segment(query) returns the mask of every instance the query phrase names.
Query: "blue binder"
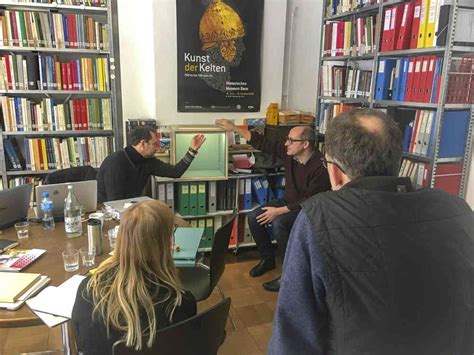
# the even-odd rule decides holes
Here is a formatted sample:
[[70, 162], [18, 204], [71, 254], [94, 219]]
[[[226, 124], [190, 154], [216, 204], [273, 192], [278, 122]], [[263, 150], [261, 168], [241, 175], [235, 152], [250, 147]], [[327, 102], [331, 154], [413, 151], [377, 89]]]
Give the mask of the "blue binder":
[[246, 178], [244, 184], [245, 185], [244, 190], [244, 199], [243, 208], [246, 209], [251, 209], [252, 207], [252, 179], [250, 178]]
[[470, 111], [448, 111], [444, 113], [443, 123], [440, 141], [439, 154], [439, 158], [454, 157], [460, 157], [464, 156], [465, 147], [467, 135], [470, 115]]
[[392, 72], [396, 63], [396, 59], [381, 59], [379, 63], [379, 69], [377, 75], [375, 98], [375, 100], [384, 100], [388, 99], [388, 94]]
[[254, 196], [259, 204], [261, 205], [267, 203], [267, 195], [265, 190], [260, 179], [256, 178], [252, 178], [252, 189]]
[[404, 101], [406, 89], [408, 73], [408, 70], [409, 62], [408, 58], [401, 58], [402, 64], [402, 69], [400, 75], [400, 85], [398, 93], [398, 97], [395, 99], [398, 101]]
[[435, 103], [436, 91], [437, 85], [442, 69], [442, 58], [437, 58], [436, 61], [434, 76], [433, 81], [432, 93], [430, 102], [433, 103]]

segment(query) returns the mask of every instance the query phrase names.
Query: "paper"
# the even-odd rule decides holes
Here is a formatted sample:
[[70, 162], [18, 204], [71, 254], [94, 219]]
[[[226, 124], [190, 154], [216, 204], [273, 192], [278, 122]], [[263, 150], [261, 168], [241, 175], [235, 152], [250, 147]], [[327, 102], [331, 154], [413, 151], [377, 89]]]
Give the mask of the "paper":
[[42, 312], [53, 315], [64, 317], [70, 319], [72, 315], [72, 311], [74, 304], [78, 287], [79, 287], [80, 282], [86, 277], [81, 275], [74, 275], [58, 287], [50, 286], [45, 289], [37, 296], [26, 301], [28, 306], [34, 311]]
[[1, 302], [0, 304], [0, 308], [5, 309], [11, 310], [15, 310], [21, 307], [27, 299], [35, 294], [43, 288], [50, 280], [50, 278], [46, 276], [41, 276], [39, 280], [28, 290], [22, 295], [20, 296], [16, 302], [9, 303], [7, 302]]

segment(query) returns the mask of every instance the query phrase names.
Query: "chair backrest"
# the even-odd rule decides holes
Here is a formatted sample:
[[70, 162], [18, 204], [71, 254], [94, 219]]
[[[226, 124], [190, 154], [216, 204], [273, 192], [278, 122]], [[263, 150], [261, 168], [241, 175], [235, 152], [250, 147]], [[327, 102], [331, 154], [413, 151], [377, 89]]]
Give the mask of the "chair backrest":
[[95, 180], [97, 172], [93, 167], [89, 166], [78, 166], [80, 167], [75, 167], [64, 169], [59, 170], [51, 173], [47, 175], [44, 181], [45, 184], [53, 184], [70, 182], [74, 182], [90, 180]]
[[[119, 355], [137, 354], [170, 355], [216, 355], [219, 347], [223, 342], [225, 337], [225, 326], [229, 311], [231, 299], [227, 298], [204, 312], [186, 320], [158, 331], [156, 335], [155, 341], [151, 348], [144, 346], [141, 351], [136, 351], [132, 348], [126, 348], [124, 339], [117, 341], [113, 346], [112, 355]], [[146, 342], [146, 337], [143, 341]]]
[[211, 251], [210, 262], [210, 290], [212, 291], [215, 287], [224, 272], [225, 266], [225, 257], [227, 253], [229, 243], [233, 227], [237, 215], [235, 212], [229, 221], [228, 221], [215, 232], [214, 237], [213, 243]]

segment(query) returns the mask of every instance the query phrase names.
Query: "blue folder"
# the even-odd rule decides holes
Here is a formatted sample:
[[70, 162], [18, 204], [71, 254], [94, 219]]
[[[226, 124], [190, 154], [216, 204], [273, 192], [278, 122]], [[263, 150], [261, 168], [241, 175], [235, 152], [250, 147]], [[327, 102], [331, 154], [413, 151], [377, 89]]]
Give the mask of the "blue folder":
[[195, 266], [196, 260], [196, 256], [199, 245], [204, 232], [204, 228], [177, 228], [175, 232], [175, 243], [180, 246], [180, 251], [173, 253], [173, 257], [174, 263], [176, 267], [191, 267]]
[[381, 59], [379, 65], [379, 69], [377, 74], [376, 89], [375, 96], [375, 100], [388, 100], [388, 94], [391, 78], [392, 72], [396, 63], [396, 59], [390, 59]]

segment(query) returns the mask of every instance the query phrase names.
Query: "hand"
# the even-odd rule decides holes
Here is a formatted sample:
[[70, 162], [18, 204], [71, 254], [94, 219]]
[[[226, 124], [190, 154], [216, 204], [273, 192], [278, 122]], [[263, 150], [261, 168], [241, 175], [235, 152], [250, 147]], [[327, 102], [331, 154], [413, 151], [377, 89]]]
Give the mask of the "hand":
[[263, 207], [262, 210], [265, 211], [256, 217], [256, 221], [261, 225], [263, 225], [271, 223], [274, 219], [276, 217], [284, 213], [281, 208], [277, 207]]
[[199, 150], [199, 149], [202, 145], [205, 142], [206, 138], [203, 134], [198, 134], [194, 136], [193, 137], [191, 141], [191, 148], [197, 151]]
[[233, 122], [227, 119], [221, 118], [223, 119], [217, 119], [215, 120], [215, 124], [220, 128], [226, 131], [235, 131], [236, 127]]

